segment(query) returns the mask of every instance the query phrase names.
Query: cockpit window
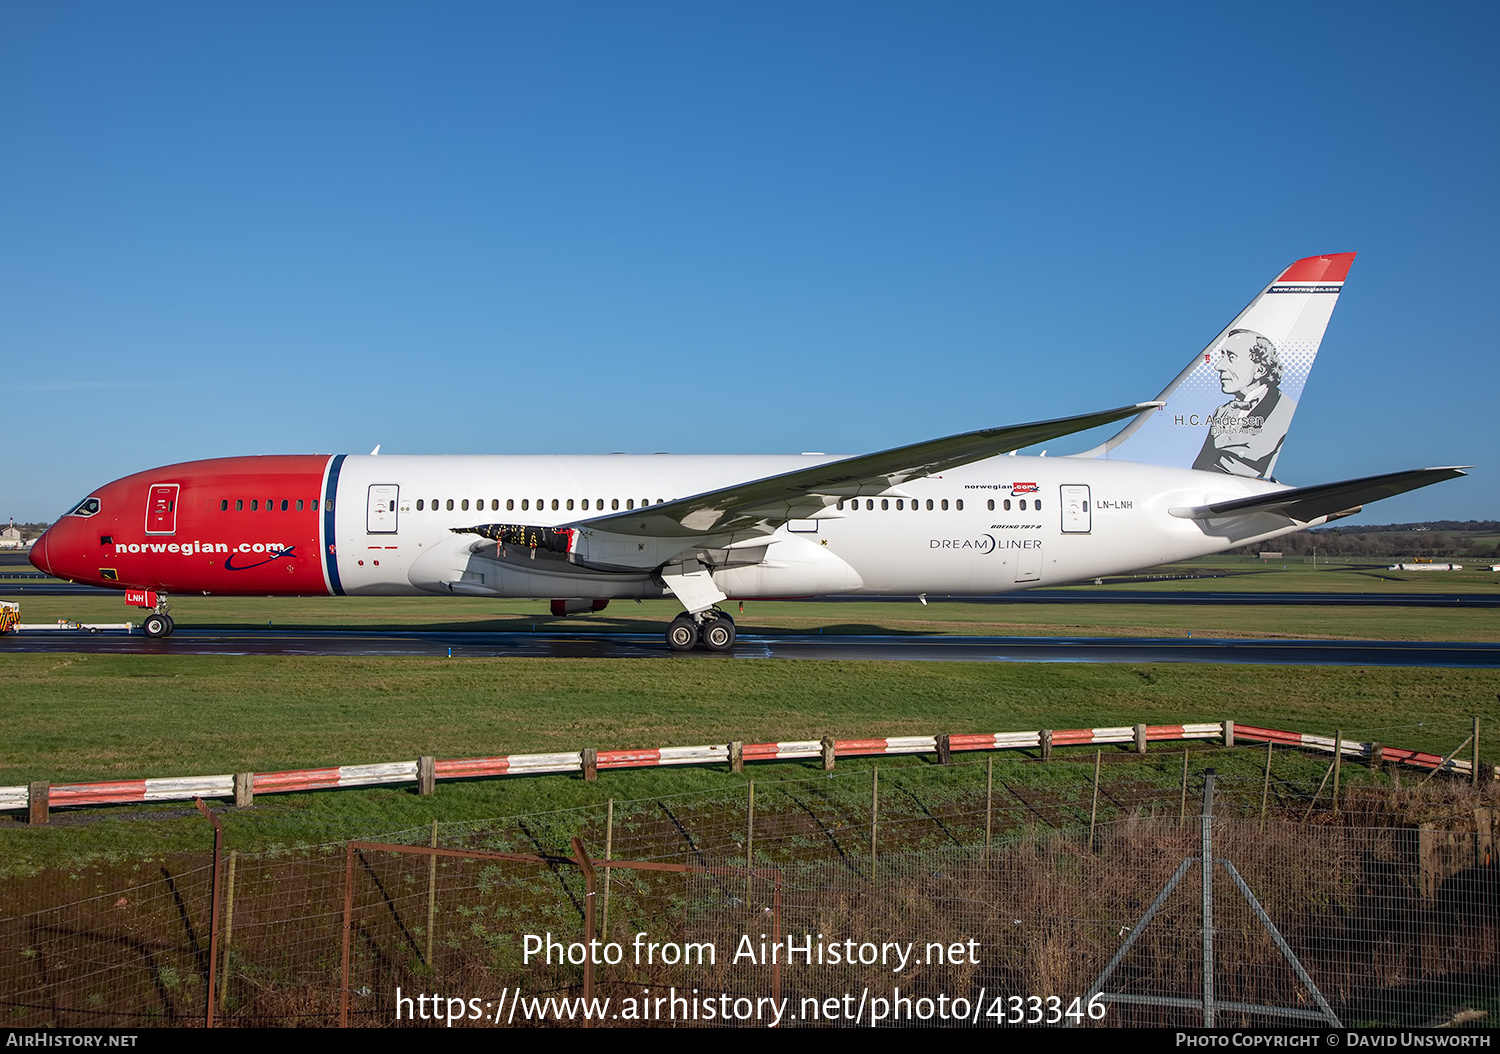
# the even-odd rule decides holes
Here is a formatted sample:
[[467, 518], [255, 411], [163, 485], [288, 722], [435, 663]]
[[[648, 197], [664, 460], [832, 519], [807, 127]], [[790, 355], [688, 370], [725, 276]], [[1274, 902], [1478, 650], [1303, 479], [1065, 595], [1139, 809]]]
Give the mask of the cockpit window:
[[100, 510], [100, 503], [97, 497], [89, 497], [82, 502], [68, 514], [83, 517], [88, 517], [97, 514]]

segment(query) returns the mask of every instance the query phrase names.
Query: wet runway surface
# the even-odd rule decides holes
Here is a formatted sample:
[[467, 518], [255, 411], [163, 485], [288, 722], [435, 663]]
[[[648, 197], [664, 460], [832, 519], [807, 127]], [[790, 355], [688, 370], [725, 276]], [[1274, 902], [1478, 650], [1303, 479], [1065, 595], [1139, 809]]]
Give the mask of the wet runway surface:
[[889, 660], [1011, 662], [1165, 662], [1300, 665], [1500, 668], [1500, 644], [1421, 642], [1078, 637], [984, 637], [913, 635], [792, 634], [771, 636], [741, 635], [728, 657], [696, 652], [674, 656], [659, 634], [556, 632], [525, 633], [309, 630], [198, 631], [181, 626], [169, 640], [156, 640], [120, 631], [33, 631], [0, 637], [0, 652], [85, 652], [94, 654], [189, 655], [251, 655], [589, 658]]
[[[996, 604], [1142, 603], [1176, 605], [1362, 606], [1477, 608], [1500, 608], [1500, 589], [1493, 593], [1337, 593], [1121, 590], [1100, 588], [1096, 589], [1037, 589], [986, 597], [928, 597], [935, 604], [950, 602]], [[35, 582], [0, 576], [0, 598], [21, 599], [27, 596], [119, 596], [119, 591], [72, 583]], [[915, 596], [860, 597], [820, 597], [818, 603], [918, 602]]]

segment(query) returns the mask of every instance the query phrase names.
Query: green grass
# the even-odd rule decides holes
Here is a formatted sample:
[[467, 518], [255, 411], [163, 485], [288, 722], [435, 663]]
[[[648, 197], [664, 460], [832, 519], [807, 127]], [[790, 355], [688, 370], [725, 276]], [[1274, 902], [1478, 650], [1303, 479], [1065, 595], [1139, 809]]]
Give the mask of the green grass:
[[[42, 654], [7, 654], [0, 639], [0, 785], [257, 771], [441, 757], [785, 739], [1018, 730], [1225, 719], [1350, 736], [1445, 753], [1468, 735], [1471, 714], [1494, 720], [1500, 676], [1493, 671], [1120, 664], [1001, 664], [736, 660], [704, 655], [614, 660]], [[742, 632], [933, 632], [1010, 635], [1104, 635], [1495, 640], [1495, 615], [1481, 610], [978, 603], [749, 603], [739, 621]], [[735, 784], [720, 768], [605, 772], [596, 785], [561, 776], [443, 784], [437, 796], [422, 799], [404, 788], [263, 797], [253, 811], [233, 813], [235, 837], [257, 844], [293, 844], [448, 820], [573, 808], [614, 797], [711, 792]], [[553, 620], [545, 602], [420, 598], [179, 598], [173, 604], [180, 625], [198, 627], [282, 626], [658, 633], [677, 607], [669, 601], [614, 605], [601, 616]], [[0, 818], [0, 853], [15, 863], [201, 842], [200, 818], [129, 820], [123, 816], [173, 816], [185, 808], [174, 805], [60, 814], [88, 820], [35, 829]], [[1331, 568], [1268, 572], [1243, 558], [1220, 558], [1224, 568], [1257, 572], [1228, 578], [1164, 581], [1152, 588], [1268, 591], [1274, 582], [1299, 591], [1363, 581]], [[22, 600], [24, 620], [115, 621], [140, 616], [117, 596], [37, 597], [3, 590]], [[751, 776], [767, 780], [814, 772], [813, 765], [760, 766]], [[1411, 591], [1432, 591], [1435, 579], [1412, 575]], [[1375, 591], [1396, 591], [1390, 583], [1370, 580]]]
[[[569, 659], [59, 655], [0, 655], [5, 743], [0, 760], [0, 784], [255, 771], [396, 760], [429, 754], [441, 757], [785, 739], [1015, 730], [1224, 719], [1309, 730], [1367, 730], [1377, 739], [1380, 725], [1402, 727], [1400, 743], [1442, 749], [1473, 713], [1495, 713], [1495, 671], [1261, 666], [774, 661], [740, 661], [710, 656], [609, 660]], [[1436, 738], [1413, 727], [1419, 719], [1442, 729]]]

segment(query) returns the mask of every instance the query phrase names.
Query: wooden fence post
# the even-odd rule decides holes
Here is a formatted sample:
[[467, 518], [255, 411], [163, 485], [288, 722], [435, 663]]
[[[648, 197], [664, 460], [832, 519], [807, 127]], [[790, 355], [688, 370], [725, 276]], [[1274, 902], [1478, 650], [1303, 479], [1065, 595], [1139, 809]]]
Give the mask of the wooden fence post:
[[1266, 742], [1267, 751], [1266, 756], [1262, 803], [1259, 829], [1263, 833], [1268, 802], [1269, 781], [1271, 772], [1272, 751], [1273, 741], [1269, 739]]
[[225, 1010], [230, 976], [231, 947], [234, 897], [236, 876], [237, 851], [231, 850], [229, 854], [224, 922], [224, 948], [222, 958], [222, 965], [218, 981], [218, 1001], [220, 1014]]
[[1342, 747], [1342, 730], [1337, 730], [1335, 739], [1333, 771], [1332, 811], [1337, 814], [1339, 806], [1339, 789], [1341, 769]]
[[1185, 824], [1185, 812], [1188, 783], [1189, 751], [1185, 748], [1183, 752], [1183, 760], [1181, 784], [1181, 792], [1179, 816], [1179, 825]]
[[[433, 933], [435, 925], [437, 853], [429, 854], [429, 882], [427, 912], [425, 963], [429, 969], [433, 969]], [[438, 822], [435, 818], [431, 823], [430, 848], [438, 848]]]
[[993, 754], [987, 760], [986, 789], [985, 858], [985, 866], [989, 866], [992, 830], [993, 774]]
[[44, 825], [48, 823], [49, 803], [49, 781], [33, 781], [28, 784], [28, 824], [33, 825]]
[[1093, 849], [1099, 789], [1100, 766], [1102, 751], [1096, 750], [1096, 757], [1093, 778], [1093, 789], [1089, 832], [1091, 849]]
[[[604, 883], [601, 926], [600, 931], [601, 935], [607, 938], [609, 931], [609, 917], [612, 868], [605, 867], [604, 872]], [[606, 821], [606, 834], [604, 859], [607, 863], [612, 859], [613, 811], [613, 798], [608, 798]]]

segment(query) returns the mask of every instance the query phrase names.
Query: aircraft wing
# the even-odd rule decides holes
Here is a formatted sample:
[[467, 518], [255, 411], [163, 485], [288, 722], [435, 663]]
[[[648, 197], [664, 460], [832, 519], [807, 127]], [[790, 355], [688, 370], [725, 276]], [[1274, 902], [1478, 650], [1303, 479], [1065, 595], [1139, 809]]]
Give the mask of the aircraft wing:
[[1358, 479], [1284, 490], [1192, 508], [1174, 508], [1168, 511], [1174, 516], [1193, 519], [1217, 519], [1260, 512], [1276, 513], [1303, 523], [1350, 510], [1367, 503], [1465, 475], [1462, 467], [1439, 467], [1382, 474]]
[[579, 521], [578, 526], [621, 533], [683, 538], [743, 530], [770, 532], [791, 519], [807, 518], [838, 501], [857, 496], [887, 493], [902, 483], [1153, 410], [1159, 403], [1140, 403], [1104, 411], [1056, 420], [981, 430], [816, 465], [632, 511]]

